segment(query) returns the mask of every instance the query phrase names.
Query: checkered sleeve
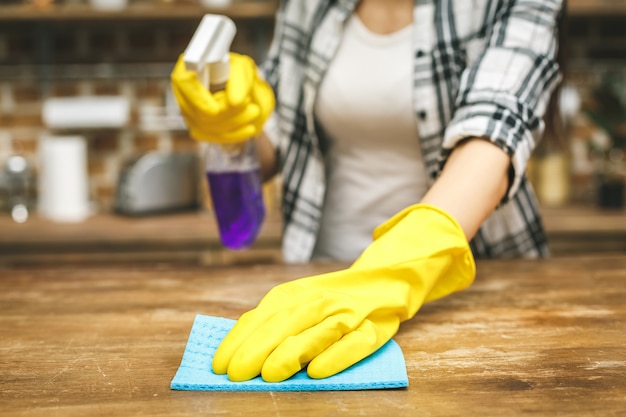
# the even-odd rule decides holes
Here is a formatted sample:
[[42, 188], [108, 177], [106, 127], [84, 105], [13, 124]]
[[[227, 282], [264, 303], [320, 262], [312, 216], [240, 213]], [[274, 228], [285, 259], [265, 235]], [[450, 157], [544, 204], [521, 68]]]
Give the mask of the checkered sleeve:
[[444, 160], [458, 142], [469, 137], [480, 137], [488, 139], [506, 152], [511, 157], [512, 175], [507, 194], [502, 202], [509, 200], [518, 190], [531, 154], [544, 130], [543, 118], [552, 92], [560, 80], [560, 70], [556, 61], [558, 30], [558, 21], [563, 8], [561, 0], [511, 0], [501, 2], [487, 26], [486, 46], [475, 61], [465, 69], [462, 75], [456, 100], [456, 111], [445, 132], [443, 145], [444, 151]]

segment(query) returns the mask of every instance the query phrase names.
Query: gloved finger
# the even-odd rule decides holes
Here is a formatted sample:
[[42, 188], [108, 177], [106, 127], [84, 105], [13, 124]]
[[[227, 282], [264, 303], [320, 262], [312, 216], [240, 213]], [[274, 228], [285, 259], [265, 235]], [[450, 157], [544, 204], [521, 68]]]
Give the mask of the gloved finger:
[[174, 86], [172, 90], [175, 96], [182, 114], [190, 118], [194, 118], [199, 120], [206, 119], [203, 123], [212, 124], [223, 122], [231, 123], [235, 125], [239, 125], [251, 123], [257, 124], [260, 116], [260, 110], [259, 106], [251, 101], [251, 99], [247, 99], [237, 107], [230, 106], [226, 101], [226, 97], [223, 91], [218, 92], [212, 95], [214, 101], [216, 106], [213, 113], [208, 113], [194, 103], [188, 100], [178, 88]]
[[[289, 289], [284, 290], [285, 285], [280, 285], [271, 289], [263, 298], [255, 308], [242, 314], [233, 327], [222, 341], [216, 350], [213, 358], [212, 367], [213, 371], [218, 374], [226, 374], [228, 370], [228, 366], [234, 354], [244, 342], [247, 339], [264, 323], [271, 319], [277, 313], [276, 309], [272, 309], [272, 302], [265, 309], [265, 303], [269, 300], [273, 300], [284, 293], [289, 293]], [[294, 299], [296, 298], [294, 293]]]
[[273, 91], [269, 84], [260, 78], [254, 85], [252, 90], [252, 94], [253, 102], [257, 103], [261, 111], [261, 114], [259, 120], [259, 124], [262, 126], [267, 120], [274, 110], [275, 106], [275, 96]]
[[255, 138], [258, 134], [258, 130], [255, 125], [250, 124], [241, 126], [231, 131], [206, 129], [206, 126], [199, 126], [193, 121], [185, 119], [185, 123], [190, 135], [195, 140], [220, 144], [231, 144], [240, 143], [250, 139]]
[[346, 335], [323, 352], [311, 360], [307, 368], [307, 374], [312, 378], [325, 378], [336, 374], [348, 368], [376, 351], [395, 335], [399, 327], [400, 322], [397, 316], [393, 315], [378, 318], [374, 321], [367, 319], [362, 322], [360, 326]]
[[220, 132], [219, 136], [221, 143], [237, 143], [245, 141], [250, 139], [256, 136], [258, 132], [255, 126], [251, 124], [240, 127], [232, 131]]
[[314, 358], [340, 339], [346, 332], [350, 332], [355, 325], [350, 322], [353, 315], [349, 314], [339, 314], [328, 317], [318, 324], [296, 335], [287, 338], [269, 355], [262, 368], [261, 374], [263, 379], [268, 382], [279, 382], [287, 379], [299, 371]]
[[219, 101], [215, 99], [215, 95], [211, 94], [197, 79], [193, 72], [194, 81], [177, 83], [173, 82], [171, 84], [173, 92], [181, 110], [196, 114], [215, 115], [226, 110], [227, 104], [224, 100]]
[[219, 126], [226, 129], [233, 127], [238, 127], [249, 124], [257, 124], [261, 114], [261, 110], [257, 104], [252, 103], [237, 109], [232, 108], [206, 121], [213, 126]]
[[237, 321], [233, 327], [219, 345], [214, 354], [212, 365], [213, 372], [217, 374], [226, 374], [230, 363], [233, 356], [242, 344], [267, 317], [260, 311], [257, 308], [244, 313]]
[[196, 140], [221, 144], [227, 144], [240, 143], [256, 136], [257, 130], [255, 126], [250, 124], [239, 127], [232, 131], [218, 131], [208, 130], [204, 127], [199, 127], [194, 124], [195, 123], [190, 121], [186, 123], [191, 136]]
[[239, 106], [244, 100], [250, 96], [252, 87], [255, 82], [257, 69], [256, 65], [250, 57], [234, 53], [229, 53], [230, 65], [230, 71], [229, 78], [226, 84], [226, 93], [228, 103], [232, 106]]
[[[273, 313], [268, 320], [262, 322], [260, 326], [250, 327], [248, 326], [258, 320], [253, 319], [238, 328], [236, 324], [219, 347], [214, 358], [214, 369], [223, 370], [224, 363], [228, 357], [227, 372], [230, 381], [243, 381], [251, 379], [260, 374], [264, 363], [272, 351], [286, 339], [291, 336], [296, 335], [317, 324], [326, 317], [319, 317], [317, 312], [324, 312], [324, 301], [321, 297], [306, 303], [297, 303], [287, 308], [281, 307], [279, 311], [272, 309]], [[217, 358], [219, 362], [219, 367], [215, 366]], [[223, 352], [219, 351], [223, 346]]]
[[299, 333], [307, 328], [316, 324], [317, 317], [313, 316], [305, 309], [294, 312], [286, 312], [282, 311], [276, 314], [276, 320], [266, 323], [260, 327], [248, 338], [242, 343], [232, 357], [228, 365], [228, 378], [232, 381], [245, 381], [260, 375], [264, 364], [267, 358], [274, 349], [288, 337]]
[[195, 75], [193, 71], [188, 71], [184, 62], [184, 54], [179, 54], [179, 55], [170, 75], [170, 79], [174, 84], [178, 84], [183, 82], [187, 82], [188, 79]]
[[195, 115], [196, 111], [195, 106], [186, 99], [183, 94], [176, 86], [177, 85], [172, 84], [172, 91], [176, 99], [176, 102], [179, 108], [180, 112], [183, 116], [190, 115]]

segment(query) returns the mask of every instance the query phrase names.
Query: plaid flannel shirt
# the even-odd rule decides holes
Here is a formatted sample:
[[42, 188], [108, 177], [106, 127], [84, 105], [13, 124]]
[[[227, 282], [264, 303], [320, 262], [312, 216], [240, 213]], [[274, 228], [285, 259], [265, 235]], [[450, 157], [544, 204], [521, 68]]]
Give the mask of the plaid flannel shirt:
[[[561, 79], [557, 62], [557, 21], [563, 8], [561, 0], [416, 0], [414, 8], [414, 78], [413, 82], [414, 112], [429, 183], [433, 183], [455, 145], [467, 137], [486, 138], [504, 150], [511, 158], [509, 190], [500, 205], [484, 223], [470, 244], [475, 257], [538, 257], [548, 255], [547, 243], [534, 193], [525, 176], [525, 169], [530, 156], [544, 130], [543, 117], [552, 91]], [[266, 132], [276, 148], [283, 184], [283, 255], [287, 262], [302, 262], [310, 259], [316, 240], [325, 195], [324, 138], [316, 126], [313, 109], [320, 83], [340, 43], [345, 22], [354, 11], [359, 0], [283, 0], [277, 14], [274, 39], [261, 70], [276, 93], [277, 107], [266, 127]]]

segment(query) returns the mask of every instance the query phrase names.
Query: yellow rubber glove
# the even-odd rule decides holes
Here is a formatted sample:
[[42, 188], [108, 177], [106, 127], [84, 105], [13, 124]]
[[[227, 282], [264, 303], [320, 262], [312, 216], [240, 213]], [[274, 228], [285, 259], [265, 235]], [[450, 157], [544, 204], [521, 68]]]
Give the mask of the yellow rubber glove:
[[418, 204], [405, 209], [374, 230], [374, 241], [354, 264], [345, 270], [299, 279], [276, 286], [264, 297], [256, 308], [242, 315], [216, 351], [212, 364], [215, 374], [226, 374], [233, 381], [244, 381], [260, 375], [268, 382], [278, 382], [288, 378], [307, 365], [308, 375], [313, 378], [324, 378], [340, 372], [376, 351], [396, 334], [401, 322], [412, 318], [424, 302], [436, 299], [465, 288], [471, 284], [475, 275], [474, 259], [463, 231], [455, 220], [442, 210], [428, 205]]
[[212, 94], [199, 80], [196, 72], [186, 70], [182, 54], [179, 58], [170, 76], [173, 91], [190, 134], [194, 139], [222, 144], [231, 144], [241, 142], [256, 136], [260, 133], [265, 122], [272, 112], [275, 105], [275, 99], [272, 89], [264, 80], [259, 77], [256, 65], [250, 57], [230, 52], [230, 74], [224, 90]]

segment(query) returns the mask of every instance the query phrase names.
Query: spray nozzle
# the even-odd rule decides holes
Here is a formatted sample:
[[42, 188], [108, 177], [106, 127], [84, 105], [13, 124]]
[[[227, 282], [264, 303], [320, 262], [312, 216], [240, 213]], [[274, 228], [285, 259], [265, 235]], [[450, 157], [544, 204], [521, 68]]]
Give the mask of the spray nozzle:
[[205, 14], [202, 19], [192, 38], [184, 52], [183, 58], [187, 70], [196, 72], [202, 82], [207, 88], [211, 85], [222, 84], [227, 81], [229, 74], [229, 53], [231, 44], [236, 32], [236, 27], [233, 21], [224, 15]]

